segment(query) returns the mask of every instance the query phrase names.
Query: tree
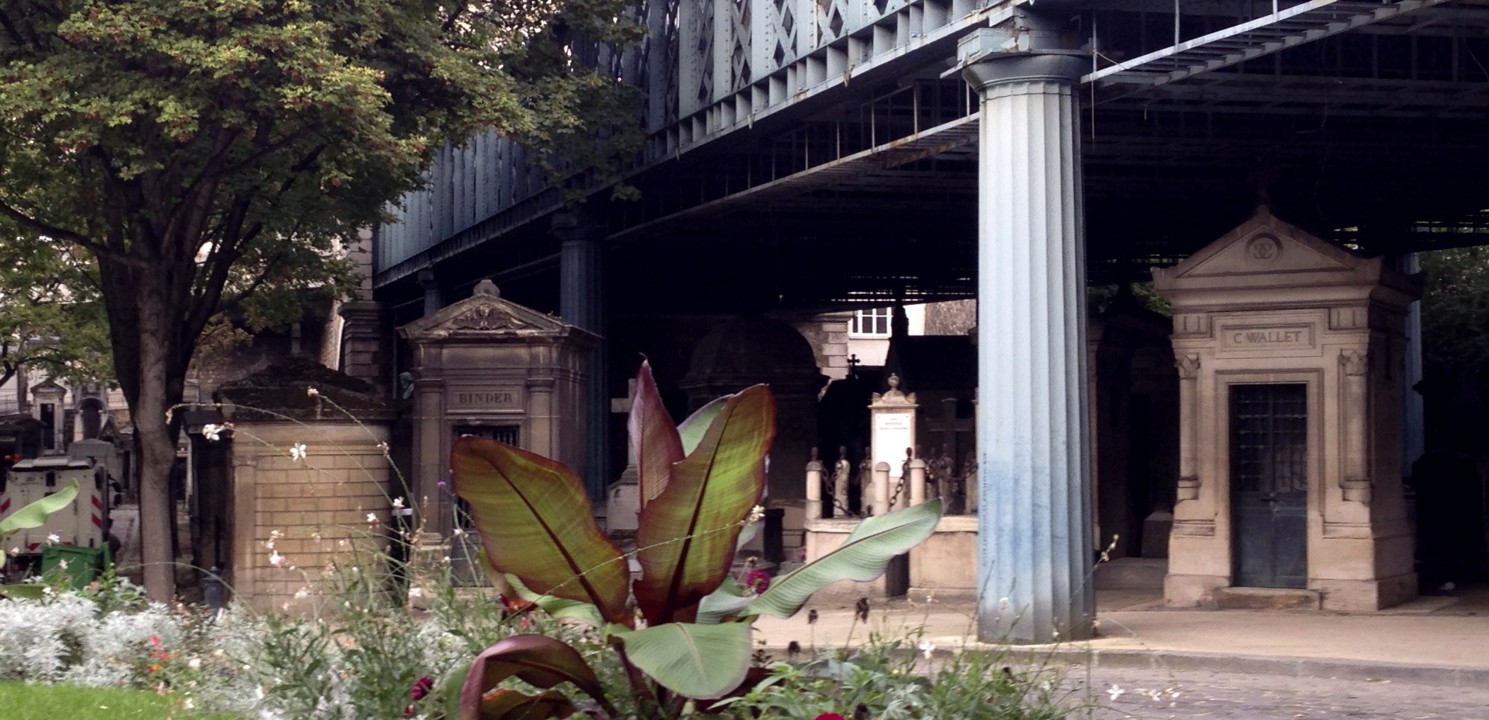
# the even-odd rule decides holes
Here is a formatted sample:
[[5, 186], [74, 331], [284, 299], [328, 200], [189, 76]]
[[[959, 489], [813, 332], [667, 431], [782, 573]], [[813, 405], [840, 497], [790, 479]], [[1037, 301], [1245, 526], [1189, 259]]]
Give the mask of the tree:
[[[241, 307], [267, 284], [317, 284], [338, 276], [335, 243], [380, 220], [385, 206], [418, 185], [431, 153], [445, 141], [489, 127], [522, 138], [560, 143], [585, 130], [588, 110], [622, 108], [627, 96], [611, 76], [574, 67], [568, 46], [577, 42], [621, 42], [634, 37], [634, 27], [613, 22], [623, 11], [616, 0], [445, 3], [374, 0], [184, 0], [168, 3], [133, 0], [0, 1], [0, 213], [28, 234], [30, 242], [85, 249], [97, 264], [118, 383], [129, 406], [141, 452], [141, 521], [146, 590], [156, 600], [174, 596], [167, 479], [180, 419], [169, 412], [181, 399], [188, 365], [203, 330], [217, 313]], [[627, 153], [624, 143], [611, 142], [614, 153]]]
[[1420, 254], [1420, 261], [1425, 280], [1422, 302], [1422, 328], [1425, 360], [1427, 364], [1442, 370], [1479, 372], [1489, 366], [1489, 247], [1479, 246], [1444, 250]]
[[12, 239], [0, 242], [0, 386], [26, 371], [38, 371], [53, 379], [109, 381], [112, 374], [103, 309], [97, 293], [97, 274], [90, 259], [72, 247], [56, 248], [22, 240], [0, 220], [0, 237]]

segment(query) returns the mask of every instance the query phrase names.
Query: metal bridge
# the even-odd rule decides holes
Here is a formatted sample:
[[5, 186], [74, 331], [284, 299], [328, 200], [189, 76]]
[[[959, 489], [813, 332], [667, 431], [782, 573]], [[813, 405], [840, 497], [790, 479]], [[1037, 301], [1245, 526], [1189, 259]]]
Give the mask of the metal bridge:
[[[1090, 561], [1084, 382], [1085, 284], [1142, 280], [1151, 265], [1170, 264], [1239, 224], [1263, 201], [1281, 218], [1365, 253], [1394, 254], [1489, 241], [1489, 0], [644, 0], [636, 10], [651, 32], [636, 49], [576, 48], [576, 54], [643, 88], [646, 147], [625, 174], [641, 199], [619, 202], [598, 186], [582, 208], [566, 207], [561, 192], [546, 186], [522, 147], [492, 134], [444, 149], [430, 171], [429, 189], [409, 196], [375, 238], [375, 296], [392, 324], [404, 324], [491, 276], [507, 295], [603, 333], [613, 354], [662, 316], [715, 318], [746, 312], [807, 313], [853, 306], [976, 296], [981, 302], [978, 426], [984, 509], [981, 562], [993, 586], [1018, 585], [1013, 602], [1030, 610], [1016, 621], [983, 607], [982, 631], [1030, 639], [1089, 632], [1090, 603], [1080, 585]], [[613, 372], [591, 395], [592, 412], [616, 389]]]

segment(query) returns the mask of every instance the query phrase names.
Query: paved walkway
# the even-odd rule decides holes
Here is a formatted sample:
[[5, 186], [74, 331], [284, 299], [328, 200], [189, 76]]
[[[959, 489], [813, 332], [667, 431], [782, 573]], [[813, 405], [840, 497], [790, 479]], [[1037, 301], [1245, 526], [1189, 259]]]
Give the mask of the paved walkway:
[[[1199, 671], [1406, 682], [1462, 687], [1489, 687], [1489, 590], [1477, 589], [1455, 597], [1425, 597], [1386, 612], [1351, 614], [1318, 611], [1186, 610], [1164, 608], [1156, 591], [1107, 591], [1098, 594], [1098, 638], [1091, 641], [1015, 647], [1010, 651], [1036, 661], [1064, 662], [1100, 668], [1162, 668], [1172, 671]], [[882, 603], [872, 609], [869, 624], [855, 621], [851, 603], [814, 603], [790, 621], [763, 617], [756, 626], [767, 647], [781, 654], [793, 640], [806, 650], [866, 642], [872, 630], [894, 638], [916, 631], [941, 651], [975, 643], [975, 607], [970, 601], [933, 600], [928, 605], [923, 598]], [[818, 623], [808, 624], [808, 609], [818, 610]]]

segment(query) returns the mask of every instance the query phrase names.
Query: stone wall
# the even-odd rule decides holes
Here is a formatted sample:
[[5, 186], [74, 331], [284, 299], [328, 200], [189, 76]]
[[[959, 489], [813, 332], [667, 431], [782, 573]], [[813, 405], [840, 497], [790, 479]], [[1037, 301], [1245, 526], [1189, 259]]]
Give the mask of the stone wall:
[[[364, 564], [372, 553], [381, 553], [388, 542], [390, 466], [379, 443], [387, 443], [386, 427], [339, 423], [244, 422], [236, 424], [232, 451], [233, 565], [229, 580], [238, 600], [258, 610], [311, 607], [321, 589], [325, 568], [334, 562], [347, 562], [358, 551]], [[298, 442], [307, 446], [304, 460], [294, 460], [289, 452]]]

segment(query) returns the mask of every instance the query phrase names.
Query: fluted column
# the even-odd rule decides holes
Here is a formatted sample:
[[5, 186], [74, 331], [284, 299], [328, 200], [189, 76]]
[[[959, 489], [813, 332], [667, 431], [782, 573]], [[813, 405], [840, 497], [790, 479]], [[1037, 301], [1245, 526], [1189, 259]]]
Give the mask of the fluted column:
[[1067, 54], [1015, 56], [973, 63], [964, 69], [965, 79], [981, 92], [979, 191], [979, 402], [977, 413], [981, 507], [979, 518], [979, 638], [989, 641], [1043, 642], [1090, 637], [1095, 610], [1091, 581], [1091, 500], [1088, 420], [1084, 246], [1077, 105], [1072, 91], [1086, 62]]

